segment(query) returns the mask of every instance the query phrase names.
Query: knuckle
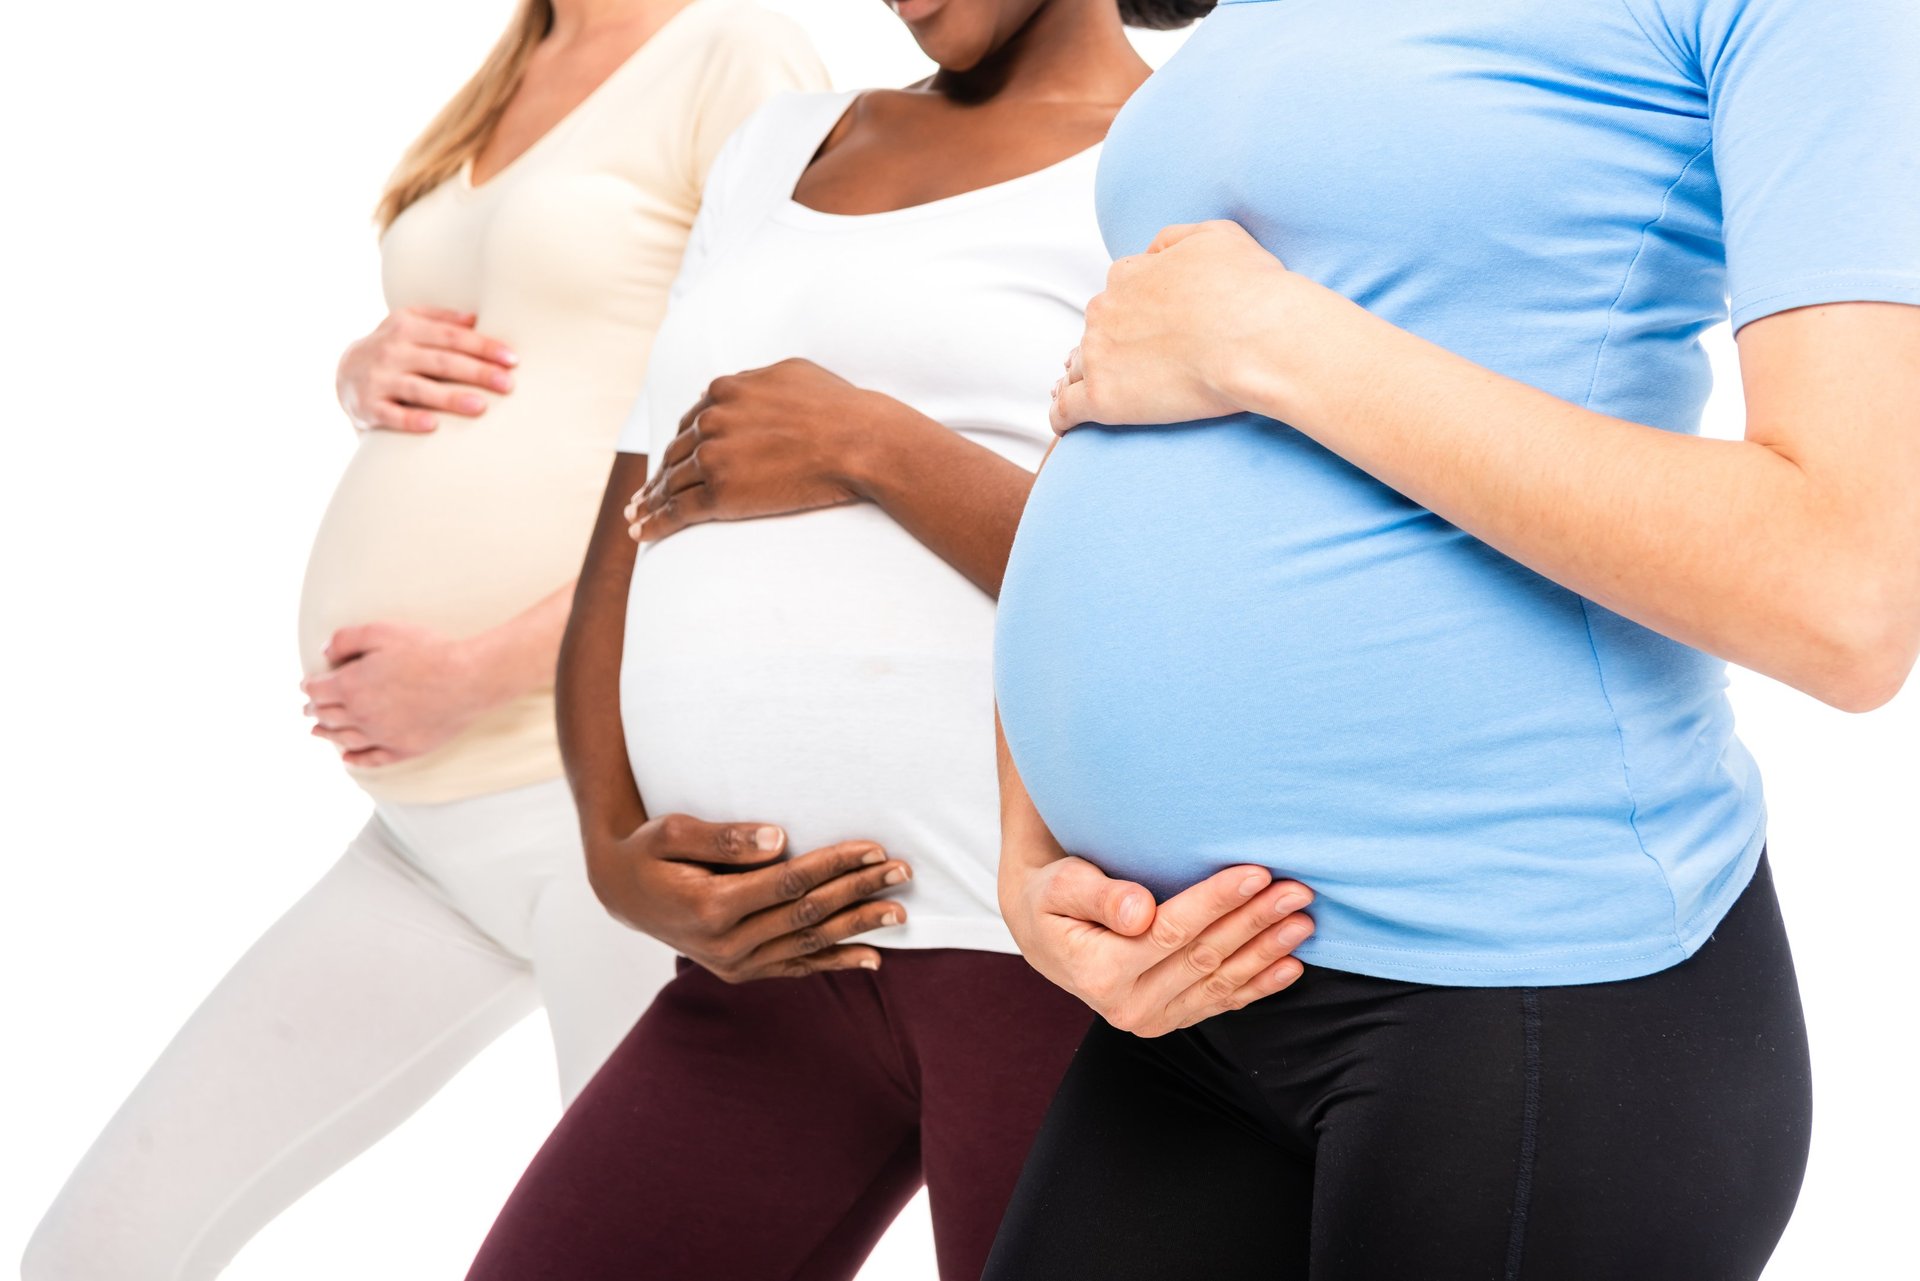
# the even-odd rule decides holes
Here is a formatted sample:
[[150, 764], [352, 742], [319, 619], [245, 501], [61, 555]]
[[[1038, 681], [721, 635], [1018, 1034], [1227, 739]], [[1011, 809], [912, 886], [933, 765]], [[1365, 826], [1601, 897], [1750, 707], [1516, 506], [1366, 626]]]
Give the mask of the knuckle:
[[1215, 973], [1224, 962], [1225, 958], [1219, 948], [1211, 944], [1202, 942], [1194, 944], [1186, 953], [1187, 963], [1194, 973], [1201, 975], [1209, 975]]
[[799, 898], [792, 907], [790, 917], [796, 929], [802, 929], [818, 925], [826, 917], [826, 911], [818, 895], [808, 894]]
[[675, 813], [663, 817], [660, 821], [659, 831], [662, 838], [672, 844], [678, 844], [685, 841], [689, 837], [690, 821], [686, 815]]
[[1212, 1003], [1219, 1004], [1231, 1002], [1239, 986], [1229, 977], [1217, 972], [1208, 977], [1200, 986], [1202, 994]]
[[810, 926], [794, 932], [795, 945], [803, 956], [820, 952], [830, 945], [830, 941], [823, 930], [817, 926]]
[[811, 885], [803, 870], [790, 863], [780, 868], [775, 880], [776, 892], [783, 899], [791, 899], [800, 900], [810, 889]]
[[1164, 915], [1157, 916], [1149, 930], [1149, 938], [1153, 945], [1163, 951], [1171, 951], [1181, 946], [1185, 941], [1185, 931], [1177, 922], [1170, 920]]

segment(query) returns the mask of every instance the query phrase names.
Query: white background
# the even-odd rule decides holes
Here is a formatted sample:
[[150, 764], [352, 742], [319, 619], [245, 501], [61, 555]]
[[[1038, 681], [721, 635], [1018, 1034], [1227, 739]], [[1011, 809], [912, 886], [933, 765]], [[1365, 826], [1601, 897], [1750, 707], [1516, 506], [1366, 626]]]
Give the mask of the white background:
[[[0, 1057], [0, 1252], [17, 1253], [72, 1162], [170, 1033], [251, 939], [331, 863], [367, 808], [301, 723], [292, 624], [306, 544], [353, 439], [330, 394], [335, 355], [381, 315], [369, 208], [402, 146], [477, 63], [506, 19], [508, 0], [332, 0], [327, 4], [105, 2], [20, 6], [10, 13], [0, 126], [5, 129], [0, 344], [8, 401], [1, 531], [9, 621], [0, 631], [0, 706], [7, 710], [4, 903], [5, 1051]], [[1918, 841], [1910, 818], [1920, 711], [1913, 693], [1873, 716], [1848, 718], [1762, 679], [1735, 677], [1741, 725], [1770, 780], [1775, 865], [1797, 947], [1818, 1069], [1818, 1137], [1800, 1212], [1767, 1277], [1772, 1281], [1911, 1276], [1912, 1154], [1920, 1145], [1907, 1027]], [[421, 1114], [266, 1231], [227, 1274], [235, 1281], [456, 1277], [556, 1110], [543, 1024], [532, 1018], [500, 1042]], [[926, 66], [897, 23], [876, 0], [770, 0], [807, 23], [841, 85], [906, 83]], [[867, 1277], [933, 1277], [924, 1214], [917, 1206], [869, 1264]], [[1720, 334], [1713, 431], [1737, 435], [1741, 415], [1728, 342]], [[1177, 40], [1142, 40], [1156, 62]]]

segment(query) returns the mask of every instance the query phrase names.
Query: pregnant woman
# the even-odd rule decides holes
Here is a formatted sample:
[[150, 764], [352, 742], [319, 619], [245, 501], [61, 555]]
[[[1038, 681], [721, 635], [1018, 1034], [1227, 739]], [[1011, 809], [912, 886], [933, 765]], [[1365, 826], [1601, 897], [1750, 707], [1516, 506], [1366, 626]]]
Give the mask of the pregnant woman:
[[[596, 888], [613, 911], [689, 959], [563, 1120], [503, 1212], [471, 1275], [491, 1281], [667, 1277], [794, 1281], [849, 1277], [917, 1186], [928, 1186], [941, 1276], [977, 1279], [1033, 1132], [1089, 1018], [1085, 1009], [1025, 965], [996, 910], [991, 654], [993, 602], [1021, 506], [1047, 443], [1048, 388], [1106, 268], [1091, 199], [1098, 145], [1120, 103], [1147, 74], [1121, 24], [1165, 11], [1106, 0], [917, 0], [898, 11], [940, 71], [913, 90], [782, 97], [750, 119], [717, 161], [646, 384], [610, 479], [562, 660], [561, 729]], [[1243, 872], [1205, 883], [1163, 908], [1155, 980], [1193, 1018], [1223, 1003], [1194, 987], [1183, 943], [1223, 950], [1260, 982], [1305, 924], [1282, 925], [1304, 893]]]
[[543, 1001], [553, 1029], [563, 1095], [575, 1094], [672, 972], [669, 951], [609, 920], [592, 895], [552, 728], [552, 675], [561, 627], [615, 437], [638, 386], [712, 156], [739, 121], [775, 91], [824, 81], [798, 29], [739, 0], [660, 0], [613, 4], [527, 0], [491, 59], [407, 154], [381, 205], [384, 284], [394, 315], [342, 362], [342, 399], [365, 431], [313, 547], [300, 620], [311, 713], [373, 799], [373, 816], [337, 865], [240, 960], [167, 1048], [85, 1158], [36, 1234], [23, 1266], [26, 1281], [182, 1281], [213, 1276], [275, 1215], [405, 1118], [493, 1039]]
[[[997, 641], [1009, 808], [1002, 888], [1011, 927], [1036, 965], [1113, 1017], [1089, 1033], [1036, 1146], [987, 1275], [1339, 1280], [1746, 1281], [1759, 1276], [1796, 1199], [1810, 1132], [1808, 1058], [1794, 975], [1767, 866], [1761, 784], [1732, 727], [1722, 660], [1736, 661], [1855, 711], [1890, 699], [1920, 650], [1920, 55], [1920, 14], [1902, 0], [1579, 0], [1544, 6], [1506, 0], [1238, 0], [1223, 4], [1116, 120], [1099, 175], [1100, 222], [1116, 261], [1056, 400], [1062, 439], [1033, 492], [1005, 578]], [[1163, 1037], [1069, 948], [1060, 922], [1032, 909], [1032, 883], [1084, 859], [1114, 878], [1108, 893], [1145, 900], [1243, 862], [1302, 880], [1318, 894], [1304, 977], [1283, 994]], [[1731, 314], [1747, 394], [1744, 441], [1695, 437], [1710, 379], [1699, 335]], [[1866, 851], [1820, 851], [1861, 877]]]

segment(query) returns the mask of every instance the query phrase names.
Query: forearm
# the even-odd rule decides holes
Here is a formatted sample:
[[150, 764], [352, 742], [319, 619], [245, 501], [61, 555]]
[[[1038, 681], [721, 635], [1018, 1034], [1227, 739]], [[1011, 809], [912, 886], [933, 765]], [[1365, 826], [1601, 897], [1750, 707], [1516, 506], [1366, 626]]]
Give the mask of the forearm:
[[479, 700], [486, 706], [496, 706], [553, 686], [561, 642], [575, 594], [575, 583], [570, 581], [510, 620], [463, 641], [473, 665]]
[[[1890, 542], [1901, 521], [1856, 519], [1860, 511], [1912, 510], [1920, 454], [1843, 485], [1774, 441], [1763, 421], [1738, 443], [1689, 437], [1595, 413], [1486, 370], [1393, 326], [1324, 290], [1310, 309], [1316, 323], [1273, 335], [1269, 351], [1250, 351], [1230, 379], [1233, 398], [1256, 412], [1282, 419], [1357, 466], [1542, 575], [1663, 634], [1772, 675], [1840, 705], [1869, 706], [1889, 695], [1887, 669], [1905, 670], [1889, 628], [1909, 637], [1915, 556]], [[1845, 405], [1805, 406], [1803, 412], [1846, 412]]]
[[997, 598], [1011, 546], [1034, 476], [1022, 467], [896, 401], [880, 397], [879, 407], [850, 460], [849, 484], [862, 497], [875, 503], [906, 531], [989, 595]]
[[998, 887], [1003, 914], [1011, 916], [1007, 904], [1018, 895], [1028, 876], [1050, 863], [1067, 856], [1034, 806], [1014, 763], [996, 710], [995, 729], [1001, 816], [1001, 855], [998, 870]]
[[560, 748], [583, 828], [591, 836], [621, 839], [645, 822], [645, 811], [628, 762], [619, 704], [619, 683], [627, 596], [636, 550], [621, 512], [627, 498], [645, 478], [645, 456], [617, 453], [574, 596], [573, 610], [560, 647], [556, 693], [556, 711]]

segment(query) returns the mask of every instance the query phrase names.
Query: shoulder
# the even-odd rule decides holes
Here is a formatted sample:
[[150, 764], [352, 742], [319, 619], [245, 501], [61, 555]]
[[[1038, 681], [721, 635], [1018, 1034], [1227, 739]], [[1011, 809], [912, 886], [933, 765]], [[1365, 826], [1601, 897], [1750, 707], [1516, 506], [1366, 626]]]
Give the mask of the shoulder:
[[674, 21], [688, 24], [685, 49], [690, 60], [709, 73], [724, 72], [727, 68], [765, 64], [817, 67], [820, 61], [809, 36], [798, 22], [750, 0], [695, 0]]
[[850, 91], [787, 90], [773, 94], [747, 115], [721, 151], [721, 160], [716, 163], [716, 175], [723, 165], [729, 170], [762, 171], [781, 168], [781, 162], [799, 156], [803, 162], [810, 158], [834, 123], [856, 95]]

